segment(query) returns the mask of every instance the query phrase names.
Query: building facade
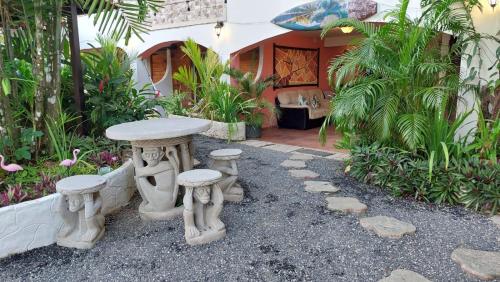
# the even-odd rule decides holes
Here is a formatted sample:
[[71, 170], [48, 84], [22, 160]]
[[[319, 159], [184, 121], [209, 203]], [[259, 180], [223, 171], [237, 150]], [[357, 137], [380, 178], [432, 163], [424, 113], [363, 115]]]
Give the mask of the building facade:
[[[342, 54], [356, 37], [356, 33], [345, 33], [339, 30], [332, 32], [325, 38], [320, 38], [320, 31], [307, 31], [308, 19], [297, 23], [306, 25], [304, 30], [293, 31], [275, 23], [291, 9], [311, 2], [311, 0], [195, 0], [186, 1], [174, 0], [166, 0], [164, 7], [154, 15], [150, 15], [152, 22], [151, 32], [143, 37], [144, 41], [133, 39], [128, 46], [122, 46], [125, 51], [139, 55], [136, 64], [136, 79], [139, 84], [152, 83], [165, 96], [182, 87], [171, 78], [178, 68], [189, 63], [178, 47], [190, 37], [204, 48], [210, 48], [219, 54], [222, 61], [229, 61], [232, 66], [252, 72], [259, 78], [272, 75], [275, 70], [275, 45], [300, 49], [319, 49], [318, 68], [319, 75], [316, 85], [302, 87], [309, 88], [319, 88], [324, 91], [330, 90], [326, 73], [327, 66], [331, 59]], [[400, 2], [395, 0], [360, 1], [353, 0], [335, 1], [345, 5], [349, 17], [357, 17], [365, 21], [383, 23], [385, 13], [396, 6]], [[480, 31], [494, 35], [500, 28], [500, 9], [490, 10], [487, 0], [483, 0], [485, 7], [482, 13], [474, 13]], [[89, 43], [95, 44], [96, 29], [92, 25], [91, 20], [83, 16], [79, 19], [82, 50], [88, 47]], [[409, 17], [416, 17], [420, 15], [420, 1], [410, 1]], [[272, 103], [280, 89], [270, 89], [264, 95]], [[464, 92], [468, 104], [463, 104], [463, 110], [470, 108], [474, 99]], [[491, 70], [484, 69], [482, 75], [490, 74]], [[270, 120], [267, 125], [272, 126], [276, 121]], [[495, 46], [489, 46], [491, 50], [496, 50]], [[446, 37], [442, 40], [446, 44]], [[485, 57], [493, 54], [484, 54]]]

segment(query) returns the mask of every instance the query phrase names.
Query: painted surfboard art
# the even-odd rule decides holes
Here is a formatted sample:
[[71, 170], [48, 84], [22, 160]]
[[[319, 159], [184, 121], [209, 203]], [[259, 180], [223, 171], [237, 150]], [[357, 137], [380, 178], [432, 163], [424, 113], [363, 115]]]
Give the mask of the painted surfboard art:
[[295, 7], [281, 14], [272, 20], [273, 23], [286, 29], [303, 31], [320, 30], [326, 24], [341, 18], [353, 18], [363, 20], [377, 14], [377, 2], [370, 0], [318, 0]]

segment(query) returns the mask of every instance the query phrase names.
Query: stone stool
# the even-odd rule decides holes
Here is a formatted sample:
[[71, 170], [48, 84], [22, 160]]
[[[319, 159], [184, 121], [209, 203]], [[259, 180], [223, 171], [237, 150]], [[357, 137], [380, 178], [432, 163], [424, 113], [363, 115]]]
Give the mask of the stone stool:
[[204, 169], [198, 169], [185, 172], [178, 175], [178, 184], [184, 186], [186, 191], [183, 199], [184, 209], [183, 213], [185, 229], [185, 236], [186, 242], [190, 245], [196, 245], [205, 244], [222, 238], [226, 236], [225, 224], [218, 218], [223, 208], [223, 195], [221, 190], [217, 183], [222, 179], [222, 175], [219, 171]]
[[238, 172], [237, 161], [242, 153], [242, 150], [238, 149], [222, 149], [220, 150], [212, 151], [210, 154], [211, 162], [209, 165], [210, 169], [216, 170], [222, 173], [223, 178], [218, 184], [221, 188], [224, 196], [224, 200], [232, 202], [240, 202], [243, 200], [244, 194], [242, 187], [237, 183], [238, 176]]
[[80, 175], [70, 177], [63, 179], [56, 184], [56, 189], [62, 196], [57, 209], [63, 219], [64, 224], [57, 237], [57, 244], [66, 247], [82, 249], [89, 249], [93, 247], [99, 239], [103, 236], [105, 231], [104, 224], [104, 217], [101, 212], [102, 204], [102, 199], [99, 191], [106, 186], [106, 178], [101, 176], [93, 175]]

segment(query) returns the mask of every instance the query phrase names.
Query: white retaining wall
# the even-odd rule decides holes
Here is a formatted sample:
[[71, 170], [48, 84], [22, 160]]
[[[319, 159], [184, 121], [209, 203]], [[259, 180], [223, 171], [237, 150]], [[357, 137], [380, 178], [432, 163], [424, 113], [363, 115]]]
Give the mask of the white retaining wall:
[[[50, 245], [56, 242], [56, 235], [62, 226], [63, 222], [60, 214], [56, 212], [56, 206], [61, 196], [59, 192], [42, 198], [5, 207], [0, 209], [0, 258], [14, 254], [45, 246]], [[106, 175], [108, 182], [106, 187], [100, 192], [103, 199], [103, 212], [106, 214], [113, 212], [128, 204], [130, 199], [135, 192], [134, 169], [132, 161], [128, 161], [120, 168]]]

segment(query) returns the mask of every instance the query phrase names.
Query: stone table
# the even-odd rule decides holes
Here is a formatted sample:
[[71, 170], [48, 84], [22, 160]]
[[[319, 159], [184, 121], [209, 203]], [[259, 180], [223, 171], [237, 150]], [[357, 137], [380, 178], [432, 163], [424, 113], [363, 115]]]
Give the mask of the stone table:
[[57, 244], [61, 246], [73, 248], [84, 249], [92, 248], [95, 244], [104, 234], [104, 217], [101, 212], [102, 206], [102, 199], [99, 193], [101, 189], [105, 188], [107, 180], [105, 177], [96, 175], [79, 175], [63, 179], [57, 182], [56, 189], [62, 196], [56, 210], [60, 213], [64, 223], [57, 236]]
[[110, 127], [106, 131], [106, 135], [109, 139], [130, 141], [132, 146], [136, 184], [143, 200], [139, 208], [139, 213], [144, 220], [164, 220], [173, 218], [182, 215], [183, 207], [175, 207], [179, 191], [179, 186], [176, 179], [181, 172], [191, 170], [194, 164], [192, 136], [210, 129], [211, 121], [193, 118], [162, 118], [160, 119], [146, 120], [126, 123]]

